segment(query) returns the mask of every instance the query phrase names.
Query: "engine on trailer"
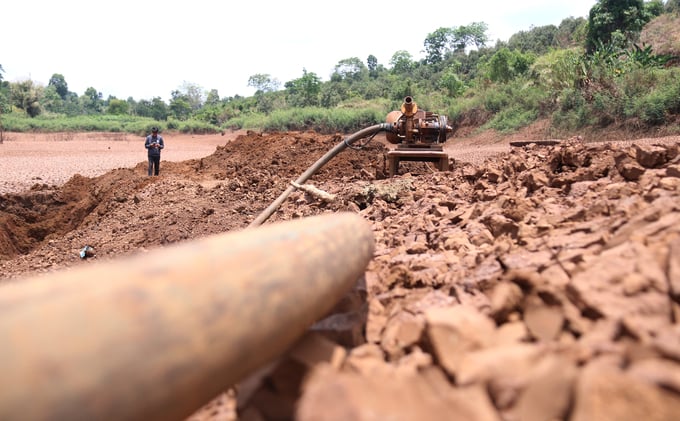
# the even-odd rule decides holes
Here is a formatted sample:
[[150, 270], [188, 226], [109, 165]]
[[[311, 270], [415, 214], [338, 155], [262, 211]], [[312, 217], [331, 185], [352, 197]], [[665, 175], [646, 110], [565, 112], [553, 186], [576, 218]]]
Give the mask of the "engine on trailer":
[[404, 100], [400, 110], [390, 112], [386, 118], [386, 122], [392, 124], [392, 130], [386, 133], [387, 141], [398, 146], [388, 153], [389, 169], [390, 176], [397, 175], [400, 161], [422, 161], [433, 162], [439, 170], [444, 171], [449, 169], [448, 155], [443, 151], [443, 145], [446, 141], [447, 137], [453, 130], [448, 124], [447, 117], [419, 109], [411, 96], [407, 96]]
[[413, 147], [429, 147], [433, 144], [437, 144], [444, 143], [452, 129], [448, 124], [446, 116], [437, 114], [419, 109], [412, 97], [406, 96], [400, 110], [390, 112], [386, 118], [386, 123], [391, 123], [394, 127], [394, 131], [386, 133], [387, 139], [390, 143]]

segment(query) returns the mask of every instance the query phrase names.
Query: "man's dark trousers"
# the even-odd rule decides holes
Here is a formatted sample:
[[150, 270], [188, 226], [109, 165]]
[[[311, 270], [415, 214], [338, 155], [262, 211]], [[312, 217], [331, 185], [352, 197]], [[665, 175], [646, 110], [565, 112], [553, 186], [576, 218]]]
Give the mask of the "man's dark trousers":
[[148, 163], [149, 161], [148, 170], [148, 176], [154, 175], [158, 176], [159, 172], [160, 156], [148, 156]]

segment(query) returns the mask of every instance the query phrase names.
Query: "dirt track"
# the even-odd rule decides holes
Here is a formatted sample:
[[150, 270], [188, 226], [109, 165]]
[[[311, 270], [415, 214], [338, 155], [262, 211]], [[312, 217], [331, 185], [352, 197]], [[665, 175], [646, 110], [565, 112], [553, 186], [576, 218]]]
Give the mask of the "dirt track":
[[[454, 164], [449, 172], [436, 172], [424, 163], [408, 163], [396, 178], [384, 178], [386, 145], [376, 140], [363, 151], [345, 151], [309, 181], [338, 198], [329, 205], [295, 192], [268, 223], [327, 212], [358, 212], [373, 225], [377, 249], [364, 280], [352, 294], [354, 306], [346, 306], [312, 328], [321, 346], [337, 347], [347, 354], [340, 364], [318, 363], [307, 367], [284, 358], [269, 379], [237, 397], [241, 417], [320, 419], [389, 419], [429, 419], [506, 420], [674, 419], [680, 408], [680, 259], [680, 161], [677, 138], [621, 144], [568, 141], [558, 146], [509, 149], [507, 141], [447, 143]], [[185, 161], [161, 163], [161, 177], [148, 178], [142, 150], [131, 165], [95, 176], [76, 176], [57, 188], [43, 178], [29, 191], [0, 195], [0, 272], [6, 281], [105, 259], [215, 233], [241, 229], [312, 163], [342, 138], [308, 133], [244, 134]], [[192, 417], [196, 419], [234, 419], [236, 414], [233, 391], [218, 398]], [[94, 246], [97, 257], [83, 262], [76, 254], [85, 243]]]

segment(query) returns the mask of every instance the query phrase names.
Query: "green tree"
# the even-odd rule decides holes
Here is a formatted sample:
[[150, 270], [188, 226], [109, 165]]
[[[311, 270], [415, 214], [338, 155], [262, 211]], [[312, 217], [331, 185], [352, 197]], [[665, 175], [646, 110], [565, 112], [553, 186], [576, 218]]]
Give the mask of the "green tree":
[[0, 64], [0, 113], [5, 113], [9, 112], [11, 108], [9, 99], [10, 95], [9, 82], [5, 81], [3, 76], [4, 70]]
[[129, 96], [126, 101], [128, 105], [128, 112], [132, 115], [137, 115], [136, 112], [138, 102], [131, 96]]
[[[370, 99], [374, 97], [372, 93], [371, 86], [377, 82], [369, 76], [369, 70], [363, 62], [358, 57], [351, 57], [339, 61], [335, 67], [327, 84], [330, 85], [328, 89], [323, 89], [321, 100], [322, 104], [335, 104], [344, 101], [361, 99]], [[376, 69], [376, 77], [379, 76]]]
[[269, 74], [256, 74], [249, 77], [248, 86], [252, 87], [256, 89], [254, 96], [256, 102], [256, 106], [258, 110], [266, 114], [270, 113], [274, 106], [273, 98], [270, 94], [278, 90], [280, 86], [280, 82], [276, 79], [272, 78]]
[[256, 91], [267, 92], [273, 92], [279, 89], [280, 83], [277, 79], [273, 78], [268, 74], [256, 74], [249, 77], [247, 85], [256, 89]]
[[372, 54], [367, 57], [367, 66], [369, 73], [369, 77], [374, 78], [378, 77], [378, 62], [377, 58], [373, 55]]
[[515, 50], [511, 51], [506, 47], [502, 47], [490, 58], [488, 65], [489, 69], [488, 74], [489, 79], [495, 82], [505, 83], [521, 75], [526, 74], [535, 60], [535, 56], [531, 53], [525, 53]]
[[151, 117], [159, 121], [166, 121], [169, 115], [169, 110], [167, 104], [159, 97], [153, 97], [151, 103]]
[[85, 91], [83, 95], [79, 98], [82, 105], [84, 111], [88, 114], [97, 114], [102, 112], [104, 104], [103, 97], [102, 93], [98, 91], [93, 87], [88, 87]]
[[426, 55], [425, 62], [432, 65], [435, 65], [443, 61], [450, 50], [450, 42], [453, 36], [453, 29], [441, 27], [426, 36], [424, 43], [425, 51]]
[[439, 85], [446, 90], [448, 96], [452, 98], [458, 97], [462, 95], [465, 89], [465, 85], [464, 83], [457, 73], [456, 66], [451, 66], [442, 73], [440, 80]]
[[43, 108], [48, 112], [60, 114], [64, 113], [64, 101], [57, 91], [55, 85], [49, 85], [44, 89], [42, 101]]
[[390, 87], [390, 98], [398, 101], [403, 100], [407, 96], [414, 96], [414, 92], [413, 81], [409, 78], [400, 78], [395, 81]]
[[81, 103], [80, 99], [77, 94], [73, 92], [69, 92], [66, 97], [63, 101], [63, 111], [66, 115], [71, 117], [84, 114], [85, 112]]
[[108, 105], [106, 111], [108, 114], [119, 115], [124, 115], [128, 114], [129, 110], [129, 103], [126, 101], [114, 98], [109, 100]]
[[151, 101], [147, 99], [141, 99], [135, 103], [131, 109], [132, 113], [137, 116], [144, 117], [152, 117], [151, 105]]
[[217, 89], [211, 89], [208, 93], [206, 98], [205, 105], [206, 106], [215, 106], [219, 105], [220, 101], [220, 97]]
[[648, 21], [664, 13], [664, 4], [662, 0], [649, 0], [644, 3], [644, 10], [647, 17], [647, 21]]
[[394, 53], [390, 61], [391, 70], [393, 74], [410, 74], [415, 66], [412, 55], [408, 51], [404, 50], [399, 50]]
[[580, 82], [585, 76], [582, 64], [583, 62], [583, 56], [579, 48], [572, 48], [570, 49], [556, 49], [537, 58], [532, 67], [532, 75], [537, 84], [543, 87], [548, 91], [553, 91], [556, 95], [567, 89], [573, 89], [577, 87]]
[[159, 97], [155, 97], [151, 100], [143, 99], [136, 103], [132, 110], [135, 115], [143, 117], [149, 117], [159, 121], [165, 121], [169, 115], [168, 105]]
[[191, 99], [187, 94], [182, 92], [178, 90], [171, 91], [171, 98], [169, 106], [169, 109], [172, 115], [179, 120], [185, 120], [189, 118], [191, 114], [192, 110], [192, 106]]
[[30, 117], [35, 117], [42, 112], [42, 107], [40, 102], [43, 93], [43, 89], [41, 86], [35, 85], [31, 79], [10, 84], [10, 100], [13, 105], [20, 109], [25, 111]]
[[335, 83], [331, 82], [323, 84], [320, 94], [320, 106], [327, 108], [332, 108], [336, 106], [347, 97], [347, 93], [344, 85], [340, 83]]
[[12, 110], [9, 102], [9, 94], [7, 93], [9, 90], [8, 86], [8, 82], [2, 81], [2, 69], [0, 66], [0, 143], [3, 143], [3, 137], [4, 127], [3, 125], [2, 114], [8, 113]]
[[222, 107], [217, 89], [213, 89], [208, 92], [204, 106], [197, 112], [194, 113], [194, 117], [200, 120], [205, 121], [214, 125], [220, 125], [220, 117], [222, 114]]
[[309, 107], [319, 105], [319, 94], [321, 90], [321, 80], [314, 72], [307, 72], [307, 70], [303, 68], [303, 77], [285, 83], [285, 87], [287, 91], [288, 100], [291, 105], [299, 107]]
[[583, 45], [585, 38], [585, 34], [587, 30], [587, 20], [582, 17], [576, 18], [572, 17], [563, 19], [557, 29], [555, 36], [555, 41], [558, 48], [570, 48], [579, 45]]
[[194, 111], [199, 110], [203, 106], [205, 98], [205, 93], [202, 87], [196, 84], [190, 82], [184, 81], [178, 90], [181, 95], [187, 102], [190, 106], [191, 110]]
[[362, 79], [366, 74], [367, 76], [368, 69], [360, 59], [356, 57], [352, 57], [345, 59], [339, 61], [334, 68], [333, 76], [334, 75], [338, 76], [340, 80], [346, 80], [357, 81]]
[[55, 73], [53, 74], [48, 83], [48, 87], [53, 87], [62, 100], [65, 99], [68, 93], [68, 85], [63, 75]]
[[453, 37], [451, 41], [455, 51], [461, 52], [468, 48], [473, 46], [478, 49], [485, 47], [488, 41], [488, 37], [486, 33], [488, 29], [488, 25], [483, 22], [474, 22], [466, 26], [464, 25], [458, 27], [454, 27], [452, 33]]
[[650, 19], [645, 12], [643, 0], [600, 0], [590, 9], [588, 21], [588, 31], [586, 39], [586, 50], [589, 55], [601, 46], [606, 46], [610, 45], [616, 49], [621, 48], [626, 48], [629, 43], [636, 40], [645, 23]]
[[485, 71], [484, 65], [497, 50], [501, 48], [501, 44], [491, 48], [487, 47], [479, 49], [474, 49], [467, 52], [467, 54], [462, 54], [456, 55], [455, 60], [458, 74], [462, 76], [464, 81], [470, 82], [477, 78], [482, 73]]
[[680, 0], [667, 0], [664, 7], [664, 11], [667, 13], [680, 13]]
[[488, 41], [488, 37], [486, 34], [488, 27], [486, 23], [482, 22], [474, 22], [468, 25], [463, 25], [458, 27], [446, 28], [439, 28], [432, 33], [428, 34], [424, 42], [426, 56], [425, 63], [436, 66], [441, 63], [453, 54], [464, 54], [467, 48], [474, 47], [478, 49], [484, 47]]
[[533, 27], [528, 31], [521, 31], [512, 35], [508, 41], [508, 46], [511, 50], [516, 49], [525, 52], [533, 52], [537, 54], [544, 54], [552, 48], [556, 46], [557, 42], [556, 39], [558, 28], [553, 25], [545, 25], [547, 26]]
[[507, 47], [503, 47], [492, 56], [489, 62], [489, 71], [488, 76], [490, 80], [498, 82], [507, 82], [513, 78], [513, 72], [511, 63], [512, 59], [512, 53]]

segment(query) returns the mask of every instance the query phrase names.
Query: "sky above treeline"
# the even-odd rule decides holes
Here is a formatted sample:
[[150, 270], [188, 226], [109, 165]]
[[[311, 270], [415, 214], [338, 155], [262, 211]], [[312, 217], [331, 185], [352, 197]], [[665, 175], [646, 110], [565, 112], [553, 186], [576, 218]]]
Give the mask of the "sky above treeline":
[[395, 52], [405, 49], [416, 60], [423, 58], [424, 41], [429, 34], [442, 27], [451, 28], [482, 22], [487, 23], [490, 46], [498, 40], [506, 41], [515, 33], [550, 24], [557, 25], [567, 17], [586, 17], [597, 0], [574, 0], [566, 2], [548, 2], [544, 0], [482, 0], [467, 2], [432, 0], [425, 2], [395, 2], [347, 0], [333, 4], [308, 0], [231, 2], [208, 0], [185, 2], [119, 0], [114, 2], [34, 0], [25, 2], [13, 1], [3, 6], [3, 39], [0, 49], [0, 64], [4, 68], [3, 80], [16, 82], [28, 79], [46, 86], [54, 73], [63, 75], [70, 91], [81, 95], [91, 86], [107, 97], [146, 99], [160, 97], [167, 102], [172, 91], [188, 83], [207, 90], [216, 89], [221, 97], [253, 95], [254, 91], [248, 84], [249, 76], [266, 73], [282, 83], [302, 77], [304, 69], [327, 81], [339, 60], [356, 57], [366, 63], [367, 56], [374, 55], [386, 68]]

